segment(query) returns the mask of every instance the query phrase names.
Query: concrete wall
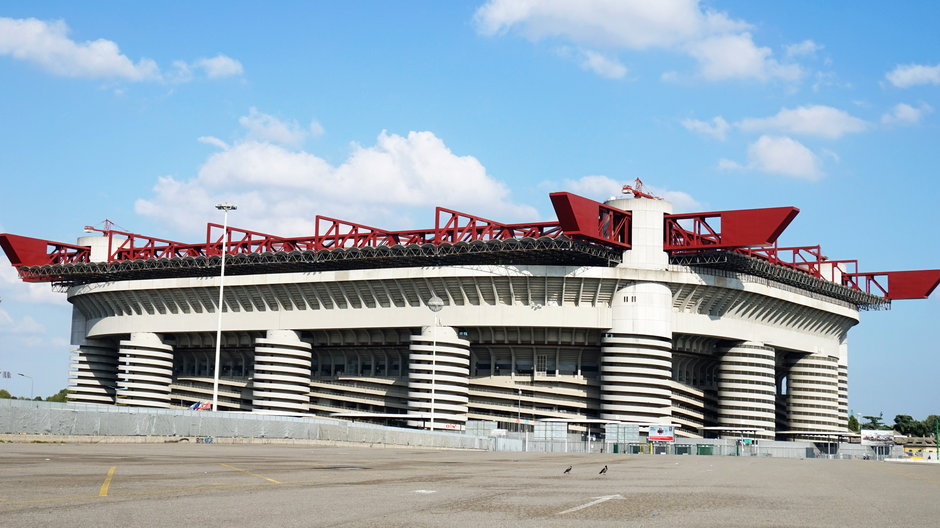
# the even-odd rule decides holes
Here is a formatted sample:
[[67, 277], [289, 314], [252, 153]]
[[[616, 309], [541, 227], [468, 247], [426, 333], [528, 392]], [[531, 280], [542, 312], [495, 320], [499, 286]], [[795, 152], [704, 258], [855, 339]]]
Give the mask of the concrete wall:
[[44, 402], [2, 399], [0, 403], [0, 434], [62, 435], [85, 436], [150, 436], [200, 439], [208, 437], [223, 438], [290, 439], [357, 443], [375, 445], [432, 447], [439, 448], [520, 451], [523, 447], [521, 441], [438, 431], [434, 432], [357, 423], [319, 418], [304, 418], [251, 414], [219, 413], [204, 411], [135, 408], [106, 405]]

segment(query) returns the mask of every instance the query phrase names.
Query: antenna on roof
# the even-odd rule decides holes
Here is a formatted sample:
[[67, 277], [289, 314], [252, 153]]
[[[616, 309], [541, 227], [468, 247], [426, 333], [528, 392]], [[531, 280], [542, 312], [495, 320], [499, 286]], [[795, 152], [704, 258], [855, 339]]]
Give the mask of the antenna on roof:
[[89, 233], [97, 231], [97, 232], [106, 233], [113, 231], [115, 226], [120, 227], [112, 221], [106, 218], [97, 225], [103, 226], [100, 228], [93, 226], [87, 225], [83, 227], [84, 232]]
[[653, 195], [645, 191], [644, 184], [640, 178], [636, 178], [632, 186], [628, 184], [623, 186], [622, 192], [623, 194], [632, 193], [634, 198], [645, 198], [649, 199], [662, 200], [662, 198]]

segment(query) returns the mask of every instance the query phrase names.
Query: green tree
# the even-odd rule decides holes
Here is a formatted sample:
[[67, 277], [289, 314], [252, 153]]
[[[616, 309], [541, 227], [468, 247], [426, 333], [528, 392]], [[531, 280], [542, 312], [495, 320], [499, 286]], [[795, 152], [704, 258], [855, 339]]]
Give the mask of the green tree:
[[67, 402], [68, 390], [66, 389], [61, 389], [57, 394], [47, 397], [45, 401], [56, 402]]
[[0, 389], [0, 399], [12, 399], [12, 395], [6, 390], [4, 389]]
[[860, 425], [855, 415], [850, 415], [849, 417], [847, 426], [849, 430], [859, 434], [860, 431]]
[[915, 426], [915, 421], [910, 415], [896, 415], [894, 421], [894, 430], [901, 435], [913, 436], [911, 433]]
[[923, 422], [926, 436], [930, 436], [934, 435], [937, 429], [937, 423], [940, 419], [937, 415], [929, 415]]
[[891, 428], [882, 423], [883, 415], [883, 411], [877, 416], [872, 416], [862, 415], [868, 421], [862, 424], [861, 428], [865, 429], [876, 430], [886, 430]]

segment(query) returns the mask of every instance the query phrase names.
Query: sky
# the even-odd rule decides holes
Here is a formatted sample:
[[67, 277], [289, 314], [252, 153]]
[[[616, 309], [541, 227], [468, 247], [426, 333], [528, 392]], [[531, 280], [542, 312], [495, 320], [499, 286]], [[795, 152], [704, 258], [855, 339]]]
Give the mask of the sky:
[[[73, 244], [85, 225], [100, 226], [107, 218], [126, 231], [192, 243], [204, 241], [206, 222], [222, 222], [214, 204], [227, 200], [239, 206], [229, 217], [230, 225], [280, 235], [311, 234], [317, 213], [387, 229], [432, 228], [437, 205], [505, 222], [552, 220], [549, 192], [568, 191], [603, 201], [637, 178], [674, 204], [675, 213], [794, 205], [802, 211], [780, 238], [781, 245], [820, 246], [830, 259], [856, 259], [865, 272], [940, 268], [940, 249], [928, 229], [940, 223], [938, 173], [940, 163], [940, 5], [931, 1], [703, 1], [553, 0], [229, 2], [0, 1], [0, 231]], [[940, 349], [933, 331], [940, 320], [940, 293], [927, 300], [894, 301], [890, 311], [865, 312], [849, 336], [850, 408], [860, 415], [940, 415]], [[0, 255], [0, 370], [14, 373], [0, 385], [16, 395], [52, 395], [68, 384], [70, 310], [64, 294], [45, 284], [24, 284]]]

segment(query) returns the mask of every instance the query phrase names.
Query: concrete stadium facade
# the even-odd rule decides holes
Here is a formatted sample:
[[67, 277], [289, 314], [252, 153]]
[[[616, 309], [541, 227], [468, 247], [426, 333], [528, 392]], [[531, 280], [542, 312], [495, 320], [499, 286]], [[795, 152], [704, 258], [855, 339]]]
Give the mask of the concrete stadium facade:
[[[675, 425], [677, 437], [701, 437], [722, 429], [762, 439], [815, 438], [846, 433], [848, 406], [848, 331], [859, 322], [859, 309], [889, 307], [891, 299], [924, 298], [940, 284], [940, 270], [862, 274], [848, 268], [853, 261], [829, 261], [817, 247], [777, 249], [776, 239], [798, 212], [795, 207], [673, 215], [669, 202], [634, 191], [633, 195], [602, 204], [566, 192], [551, 195], [559, 222], [505, 225], [438, 207], [435, 230], [391, 232], [318, 216], [314, 237], [289, 239], [209, 223], [206, 244], [183, 244], [105, 229], [72, 245], [0, 233], [0, 244], [24, 280], [57, 284], [66, 289], [73, 313], [69, 398], [76, 402], [179, 409], [216, 398], [219, 410], [276, 414], [338, 416], [421, 428], [463, 430], [469, 421], [490, 421], [507, 430], [531, 430], [536, 419], [566, 421], [575, 432], [598, 422]], [[428, 308], [434, 296], [443, 302], [439, 313]], [[794, 250], [789, 263], [779, 257], [783, 249]]]
[[[490, 420], [511, 431], [545, 418], [677, 424], [679, 436], [702, 436], [708, 427], [749, 428], [756, 438], [774, 439], [779, 431], [844, 432], [847, 413], [848, 330], [859, 321], [858, 307], [850, 302], [746, 273], [672, 263], [663, 248], [663, 215], [671, 212], [669, 202], [634, 197], [606, 204], [632, 213], [632, 246], [614, 266], [511, 264], [440, 265], [252, 274], [226, 276], [218, 409], [260, 412], [330, 414], [356, 412], [410, 416], [409, 425], [427, 428], [432, 414], [437, 428], [462, 429], [468, 420]], [[67, 295], [74, 306], [70, 387], [72, 401], [156, 407], [182, 407], [211, 399], [219, 280], [218, 276], [121, 280], [73, 285]], [[445, 302], [436, 317], [425, 304], [435, 294]], [[83, 237], [78, 244], [96, 247], [103, 237]]]

